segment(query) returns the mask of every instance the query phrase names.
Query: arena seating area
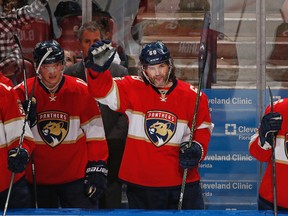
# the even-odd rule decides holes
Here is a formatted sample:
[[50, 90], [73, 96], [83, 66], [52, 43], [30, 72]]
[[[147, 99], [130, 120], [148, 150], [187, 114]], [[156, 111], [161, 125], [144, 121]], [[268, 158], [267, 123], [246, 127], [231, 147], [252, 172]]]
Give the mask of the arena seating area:
[[[184, 4], [172, 4], [179, 1], [171, 1], [169, 7], [162, 1], [157, 2], [153, 0], [142, 1], [132, 29], [132, 34], [134, 31], [134, 38], [141, 44], [156, 40], [162, 40], [172, 50], [172, 54], [177, 69], [177, 76], [181, 79], [188, 81], [194, 84], [198, 82], [198, 63], [197, 59], [202, 25], [204, 14], [204, 10], [209, 8], [212, 13], [211, 20], [209, 40], [209, 52], [212, 56], [212, 61], [209, 66], [211, 74], [208, 83], [206, 83], [206, 88], [255, 88], [257, 80], [256, 71], [256, 54], [257, 46], [256, 42], [257, 24], [256, 20], [257, 16], [255, 3], [243, 0], [239, 1], [234, 0], [212, 1], [213, 5], [209, 5], [208, 1], [198, 1], [199, 4], [195, 3], [188, 4], [189, 1], [180, 1]], [[278, 6], [282, 6], [271, 2], [269, 8], [266, 19], [266, 44], [267, 64], [266, 68], [268, 76], [266, 80], [274, 82], [272, 86], [287, 87], [288, 75], [287, 77], [288, 64], [286, 52], [288, 43], [288, 38], [286, 33], [288, 25], [284, 24]], [[218, 2], [223, 2], [224, 8], [217, 8]], [[199, 2], [203, 2], [201, 6]]]

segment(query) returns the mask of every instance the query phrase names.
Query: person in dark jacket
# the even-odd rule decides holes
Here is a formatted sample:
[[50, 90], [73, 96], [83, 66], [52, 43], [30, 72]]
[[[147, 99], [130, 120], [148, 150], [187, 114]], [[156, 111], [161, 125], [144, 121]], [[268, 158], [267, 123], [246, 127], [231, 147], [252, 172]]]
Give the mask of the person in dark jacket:
[[[99, 201], [99, 208], [117, 209], [121, 208], [122, 187], [122, 183], [118, 180], [118, 173], [121, 162], [125, 144], [128, 128], [128, 120], [125, 115], [111, 110], [107, 105], [103, 105], [99, 103], [100, 108], [103, 121], [104, 125], [105, 133], [109, 151], [108, 164], [108, 187], [105, 194]], [[92, 44], [96, 41], [102, 41], [105, 37], [105, 33], [101, 25], [94, 21], [90, 21], [83, 24], [80, 28], [78, 32], [78, 37], [80, 44], [83, 59], [87, 56], [88, 50]], [[86, 74], [86, 70], [84, 66], [84, 62], [80, 61], [69, 67], [65, 68], [64, 74], [80, 78], [85, 81], [87, 80]], [[120, 77], [128, 75], [128, 69], [121, 65], [116, 63], [112, 63], [109, 69], [113, 77]]]

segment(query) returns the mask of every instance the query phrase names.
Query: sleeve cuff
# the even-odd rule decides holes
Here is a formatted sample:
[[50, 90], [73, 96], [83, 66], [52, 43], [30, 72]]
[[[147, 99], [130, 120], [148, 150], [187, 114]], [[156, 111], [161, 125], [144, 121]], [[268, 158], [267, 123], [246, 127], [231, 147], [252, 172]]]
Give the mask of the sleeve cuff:
[[266, 150], [270, 150], [272, 148], [270, 144], [266, 141], [265, 142], [263, 146], [261, 145], [260, 138], [258, 140], [258, 144], [262, 149]]

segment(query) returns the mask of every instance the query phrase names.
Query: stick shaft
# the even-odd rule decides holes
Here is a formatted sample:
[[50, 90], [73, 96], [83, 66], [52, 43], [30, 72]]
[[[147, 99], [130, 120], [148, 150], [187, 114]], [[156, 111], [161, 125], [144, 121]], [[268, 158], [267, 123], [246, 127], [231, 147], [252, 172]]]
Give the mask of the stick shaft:
[[[196, 124], [196, 120], [198, 109], [200, 97], [201, 91], [201, 85], [203, 77], [203, 72], [200, 76], [200, 78], [198, 84], [197, 94], [194, 111], [193, 119], [191, 128], [190, 133], [189, 142], [189, 146], [193, 145], [192, 144], [194, 132]], [[188, 173], [188, 169], [186, 168], [185, 167], [183, 175], [181, 188], [179, 201], [178, 206], [178, 210], [181, 210], [182, 208], [183, 201], [186, 184], [187, 175]]]
[[[272, 159], [271, 157], [272, 166], [273, 184], [273, 191], [274, 209], [274, 215], [276, 216], [278, 215], [277, 202], [277, 191], [276, 174], [276, 170], [275, 153], [275, 137], [273, 134], [272, 139]], [[274, 110], [273, 97], [272, 92], [269, 86], [268, 87], [270, 99], [270, 112], [274, 112]]]
[[34, 194], [35, 204], [35, 208], [38, 208], [38, 204], [37, 191], [36, 177], [36, 173], [34, 159], [34, 152], [31, 156], [31, 162], [32, 174], [33, 180]]
[[23, 74], [23, 78], [25, 93], [25, 99], [28, 100], [28, 95], [27, 80], [27, 73], [25, 64], [25, 60], [23, 54], [22, 46], [19, 39], [17, 35], [14, 34], [14, 39], [18, 45], [19, 47], [22, 59], [22, 64]]
[[15, 173], [13, 172], [12, 174], [10, 183], [8, 192], [6, 200], [4, 209], [3, 216], [6, 216], [7, 211], [10, 197], [12, 189], [13, 183], [14, 183]]
[[[198, 59], [198, 67], [200, 76], [199, 77], [197, 92], [196, 100], [194, 110], [193, 118], [191, 127], [188, 147], [191, 147], [192, 145], [194, 132], [196, 124], [196, 120], [197, 116], [200, 97], [201, 93], [201, 89], [202, 81], [204, 74], [205, 66], [207, 58], [207, 51], [208, 53], [207, 45], [207, 41], [210, 22], [210, 13], [208, 10], [204, 15], [203, 27], [202, 28], [200, 43]], [[181, 188], [179, 201], [178, 206], [178, 210], [181, 210], [182, 208], [183, 201], [186, 184], [187, 177], [188, 173], [188, 169], [186, 168], [185, 167], [183, 175]]]

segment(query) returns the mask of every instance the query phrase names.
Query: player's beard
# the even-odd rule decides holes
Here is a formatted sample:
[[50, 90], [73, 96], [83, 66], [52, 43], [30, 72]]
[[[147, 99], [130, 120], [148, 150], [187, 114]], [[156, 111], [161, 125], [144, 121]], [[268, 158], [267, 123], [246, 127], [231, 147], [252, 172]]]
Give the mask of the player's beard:
[[158, 88], [165, 87], [167, 85], [168, 81], [168, 79], [169, 73], [168, 73], [164, 76], [158, 76], [151, 79], [152, 78], [149, 78], [152, 85], [153, 85]]
[[[163, 76], [159, 76], [155, 78], [152, 78], [152, 79], [147, 76], [149, 75], [146, 75], [150, 83], [151, 84], [157, 88], [162, 88], [166, 86], [170, 83], [170, 81], [171, 67], [169, 67], [169, 69], [167, 73]], [[160, 81], [162, 80], [162, 82], [158, 82]]]

